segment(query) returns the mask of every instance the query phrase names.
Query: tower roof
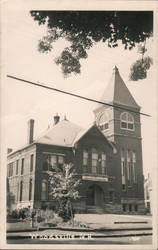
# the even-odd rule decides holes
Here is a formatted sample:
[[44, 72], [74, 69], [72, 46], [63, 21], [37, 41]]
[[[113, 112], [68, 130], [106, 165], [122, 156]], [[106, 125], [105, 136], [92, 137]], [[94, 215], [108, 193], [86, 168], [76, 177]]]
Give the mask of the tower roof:
[[[126, 86], [126, 85], [120, 75], [119, 72], [118, 68], [115, 66], [113, 70], [113, 73], [110, 81], [101, 98], [100, 101], [103, 102], [114, 104], [121, 105], [133, 108], [140, 109], [140, 106], [137, 104], [132, 95]], [[99, 108], [100, 106], [104, 106], [101, 104], [96, 108]]]

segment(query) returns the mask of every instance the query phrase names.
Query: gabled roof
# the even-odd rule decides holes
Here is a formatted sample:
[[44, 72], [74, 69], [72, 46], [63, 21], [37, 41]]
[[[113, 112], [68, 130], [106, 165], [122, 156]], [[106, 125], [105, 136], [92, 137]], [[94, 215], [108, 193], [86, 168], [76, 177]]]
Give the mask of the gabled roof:
[[[114, 104], [121, 105], [133, 108], [140, 109], [140, 106], [137, 104], [132, 95], [126, 86], [126, 85], [120, 75], [117, 67], [115, 66], [113, 70], [112, 78], [111, 79], [109, 83], [102, 96], [100, 101], [103, 102]], [[100, 104], [99, 104], [97, 108], [98, 108], [104, 105]]]
[[110, 146], [114, 149], [114, 147], [108, 140], [105, 136], [98, 128], [95, 124], [91, 125], [86, 129], [84, 129], [73, 123], [67, 120], [64, 120], [59, 122], [51, 128], [45, 132], [46, 133], [34, 142], [35, 143], [39, 143], [52, 145], [68, 147], [74, 147], [75, 144], [86, 134], [94, 127], [97, 128], [102, 135]]
[[45, 132], [45, 134], [36, 140], [35, 139], [35, 143], [39, 143], [53, 145], [65, 146], [70, 147], [73, 145], [73, 141], [74, 141], [79, 132], [83, 131], [85, 130], [81, 127], [67, 120], [62, 120], [52, 127]]
[[69, 147], [71, 148], [74, 147], [77, 142], [87, 133], [94, 127], [96, 127], [103, 136], [109, 145], [114, 149], [114, 146], [98, 128], [97, 126], [93, 124], [86, 129], [83, 128], [67, 120], [62, 120], [55, 125], [43, 132], [41, 136], [36, 139], [32, 144], [29, 144], [24, 147], [12, 152], [7, 156], [9, 156], [17, 152], [36, 144], [36, 143], [50, 145], [58, 146]]
[[83, 135], [86, 135], [94, 126], [98, 131], [99, 129], [99, 133], [104, 137], [106, 141], [113, 149], [114, 151], [115, 146], [111, 143], [103, 133], [97, 126], [98, 125], [95, 124], [91, 125], [86, 129], [80, 131], [77, 135], [73, 143], [73, 146], [81, 139], [85, 136]]

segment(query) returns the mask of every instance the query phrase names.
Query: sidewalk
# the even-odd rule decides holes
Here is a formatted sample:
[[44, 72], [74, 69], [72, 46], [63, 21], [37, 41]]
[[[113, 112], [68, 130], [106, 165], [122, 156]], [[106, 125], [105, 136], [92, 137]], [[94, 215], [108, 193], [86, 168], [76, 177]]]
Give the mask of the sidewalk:
[[114, 230], [118, 229], [125, 230], [136, 229], [141, 228], [143, 229], [152, 228], [152, 218], [151, 216], [131, 215], [126, 215], [108, 214], [78, 214], [75, 216], [75, 220], [83, 222], [87, 224], [91, 228], [100, 229], [105, 228], [103, 229]]
[[15, 223], [9, 223], [13, 225], [8, 225], [7, 235], [7, 239], [14, 239], [18, 238], [25, 239], [32, 237], [30, 235], [37, 234], [39, 238], [40, 236], [45, 235], [49, 236], [50, 235], [69, 234], [77, 236], [82, 233], [86, 234], [91, 234], [92, 236], [101, 238], [104, 237], [118, 237], [137, 236], [152, 235], [152, 230], [151, 217], [126, 215], [102, 214], [77, 214], [74, 220], [82, 222], [83, 226], [86, 224], [90, 228], [80, 227], [81, 228], [73, 227], [46, 227], [40, 228], [38, 232], [36, 228], [31, 228], [29, 223], [26, 228], [26, 222], [25, 225], [25, 229], [23, 222], [18, 222], [21, 224]]

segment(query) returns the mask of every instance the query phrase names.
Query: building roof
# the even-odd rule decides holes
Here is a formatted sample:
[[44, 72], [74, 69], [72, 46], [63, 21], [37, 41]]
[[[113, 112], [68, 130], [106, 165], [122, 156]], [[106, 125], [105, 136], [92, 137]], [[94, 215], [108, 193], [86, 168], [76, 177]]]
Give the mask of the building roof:
[[108, 144], [112, 147], [114, 153], [115, 151], [116, 153], [116, 148], [111, 141], [108, 140], [104, 133], [100, 130], [99, 129], [95, 123], [94, 124], [90, 126], [86, 129], [79, 131], [79, 132], [75, 138], [73, 142], [73, 147], [83, 136], [84, 138], [84, 135], [88, 133], [93, 127], [97, 128], [99, 130], [100, 134], [102, 134]]
[[[63, 120], [59, 122], [51, 128], [46, 131], [41, 137], [34, 141], [34, 143], [39, 143], [43, 144], [60, 146], [69, 147], [74, 147], [77, 142], [86, 134], [90, 131], [91, 128], [95, 126], [98, 129], [96, 125], [97, 124], [94, 124], [85, 129], [67, 120]], [[102, 132], [99, 130], [107, 142], [113, 149], [115, 148]]]
[[70, 147], [72, 146], [75, 139], [79, 132], [83, 131], [85, 130], [81, 127], [67, 120], [62, 120], [52, 127], [46, 131], [45, 132], [41, 137], [34, 141], [34, 143], [38, 143], [61, 146], [65, 146]]
[[[38, 138], [34, 140], [32, 144], [28, 144], [21, 148], [14, 151], [9, 154], [8, 155], [8, 156], [13, 155], [13, 154], [23, 150], [37, 143], [42, 144], [58, 146], [66, 147], [70, 147], [70, 148], [74, 147], [77, 142], [87, 133], [89, 132], [91, 128], [95, 126], [98, 129], [94, 124], [85, 129], [69, 121], [64, 119], [42, 133]], [[111, 143], [105, 136], [101, 131], [100, 132], [105, 138], [107, 142], [114, 150], [114, 146]]]
[[[120, 75], [119, 72], [118, 68], [115, 66], [113, 70], [113, 73], [110, 81], [102, 96], [100, 101], [103, 102], [104, 102], [117, 105], [121, 105], [133, 108], [140, 109], [140, 106], [137, 104], [132, 95], [126, 86], [126, 85]], [[104, 105], [103, 104], [99, 104], [97, 108], [98, 108]]]

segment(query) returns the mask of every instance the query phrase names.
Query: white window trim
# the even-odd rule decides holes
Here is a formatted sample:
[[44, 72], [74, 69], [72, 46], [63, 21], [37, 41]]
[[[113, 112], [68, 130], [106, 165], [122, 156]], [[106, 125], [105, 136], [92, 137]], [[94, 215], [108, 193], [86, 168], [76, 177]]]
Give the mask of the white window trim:
[[[88, 164], [89, 156], [88, 150], [83, 150], [83, 155], [82, 153], [83, 160], [82, 158], [83, 164], [84, 168], [86, 166], [87, 168]], [[84, 164], [84, 160], [88, 161], [87, 162], [87, 164]], [[87, 156], [86, 158], [84, 154], [85, 154], [85, 152]]]
[[[134, 118], [133, 117], [130, 113], [126, 112], [124, 112], [120, 114], [120, 129], [124, 130], [133, 131], [135, 130]], [[128, 116], [128, 114], [133, 118], [133, 122], [127, 120], [121, 119], [122, 115], [126, 113]], [[125, 122], [127, 124], [127, 128], [122, 127], [122, 122]], [[132, 124], [133, 125], [133, 129], [129, 129], [128, 126], [128, 124]]]
[[[108, 131], [110, 129], [109, 126], [109, 122], [106, 122], [99, 124], [99, 127], [102, 131]], [[100, 127], [106, 125], [104, 124], [108, 124], [108, 128], [104, 129], [106, 128], [102, 129]]]
[[67, 154], [57, 153], [47, 152], [43, 152], [43, 154], [47, 154], [60, 156], [65, 156]]

